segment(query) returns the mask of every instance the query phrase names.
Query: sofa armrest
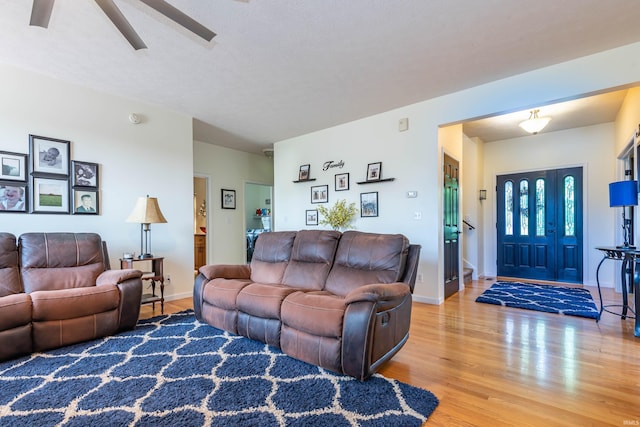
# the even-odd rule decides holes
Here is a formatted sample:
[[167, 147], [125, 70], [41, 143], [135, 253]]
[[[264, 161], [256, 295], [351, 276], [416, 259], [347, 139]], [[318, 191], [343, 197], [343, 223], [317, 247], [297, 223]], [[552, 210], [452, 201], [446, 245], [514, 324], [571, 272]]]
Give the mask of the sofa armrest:
[[371, 284], [358, 287], [345, 296], [345, 301], [346, 305], [357, 302], [372, 302], [376, 303], [400, 301], [406, 297], [406, 295], [410, 293], [410, 287], [404, 283], [398, 282], [397, 283], [383, 284]]
[[121, 270], [109, 270], [105, 271], [99, 275], [96, 281], [96, 286], [107, 285], [116, 285], [124, 282], [128, 280], [133, 279], [140, 278], [143, 274], [141, 271], [133, 269], [123, 269]]
[[250, 279], [251, 270], [249, 265], [228, 265], [218, 264], [216, 265], [207, 265], [200, 267], [199, 271], [206, 279], [211, 280], [215, 278], [238, 279]]

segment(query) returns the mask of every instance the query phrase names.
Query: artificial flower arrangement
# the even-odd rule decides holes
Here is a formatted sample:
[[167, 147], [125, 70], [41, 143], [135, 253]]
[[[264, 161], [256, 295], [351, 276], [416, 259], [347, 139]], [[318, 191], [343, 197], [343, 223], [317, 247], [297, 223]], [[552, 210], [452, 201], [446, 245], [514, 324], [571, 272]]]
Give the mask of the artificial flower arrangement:
[[350, 223], [352, 222], [358, 212], [358, 211], [354, 202], [347, 205], [346, 199], [342, 199], [335, 202], [334, 207], [328, 208], [324, 206], [319, 206], [318, 209], [319, 213], [323, 215], [323, 219], [318, 222], [322, 225], [329, 225], [335, 230], [340, 230], [354, 228]]

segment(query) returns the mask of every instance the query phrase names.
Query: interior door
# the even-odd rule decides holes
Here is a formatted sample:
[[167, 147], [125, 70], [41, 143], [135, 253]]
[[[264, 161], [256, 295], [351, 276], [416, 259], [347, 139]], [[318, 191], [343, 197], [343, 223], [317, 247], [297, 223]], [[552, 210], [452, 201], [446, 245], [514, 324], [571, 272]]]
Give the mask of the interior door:
[[582, 283], [582, 167], [553, 170], [546, 170], [497, 176], [497, 271], [499, 276], [555, 281]]
[[459, 223], [459, 162], [445, 154], [444, 159], [443, 217], [444, 253], [444, 293], [446, 298], [456, 293], [459, 289], [459, 236], [460, 232], [458, 227]]

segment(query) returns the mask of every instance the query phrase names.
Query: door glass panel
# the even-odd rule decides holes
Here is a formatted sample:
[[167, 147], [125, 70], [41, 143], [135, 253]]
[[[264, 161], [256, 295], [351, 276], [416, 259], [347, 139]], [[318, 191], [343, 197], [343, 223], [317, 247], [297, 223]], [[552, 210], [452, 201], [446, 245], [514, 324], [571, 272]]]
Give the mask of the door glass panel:
[[505, 204], [505, 235], [513, 235], [513, 182], [508, 180], [505, 184], [504, 192]]
[[544, 179], [540, 178], [536, 180], [536, 236], [545, 236], [545, 183]]
[[528, 235], [528, 219], [529, 215], [528, 208], [529, 201], [528, 188], [528, 180], [524, 179], [520, 181], [520, 219], [520, 235], [524, 236]]
[[574, 202], [575, 194], [575, 180], [573, 176], [568, 176], [564, 178], [564, 228], [565, 236], [575, 236], [575, 206]]

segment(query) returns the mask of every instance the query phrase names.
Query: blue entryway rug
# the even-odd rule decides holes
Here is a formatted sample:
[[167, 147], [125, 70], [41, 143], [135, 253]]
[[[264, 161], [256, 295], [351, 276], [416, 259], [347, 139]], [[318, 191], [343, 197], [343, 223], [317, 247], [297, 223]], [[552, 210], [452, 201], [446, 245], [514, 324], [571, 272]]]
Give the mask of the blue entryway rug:
[[307, 425], [330, 426], [420, 426], [439, 404], [437, 398], [428, 391], [377, 375], [364, 382], [332, 373], [289, 357], [274, 348], [249, 339], [229, 334], [195, 320], [192, 310], [141, 321], [135, 331], [0, 363], [0, 425], [5, 426], [227, 426], [298, 426]]
[[577, 288], [516, 282], [505, 282], [501, 281], [494, 284], [477, 298], [476, 302], [500, 305], [510, 307], [583, 317], [599, 319], [599, 312], [589, 291], [582, 288]]

